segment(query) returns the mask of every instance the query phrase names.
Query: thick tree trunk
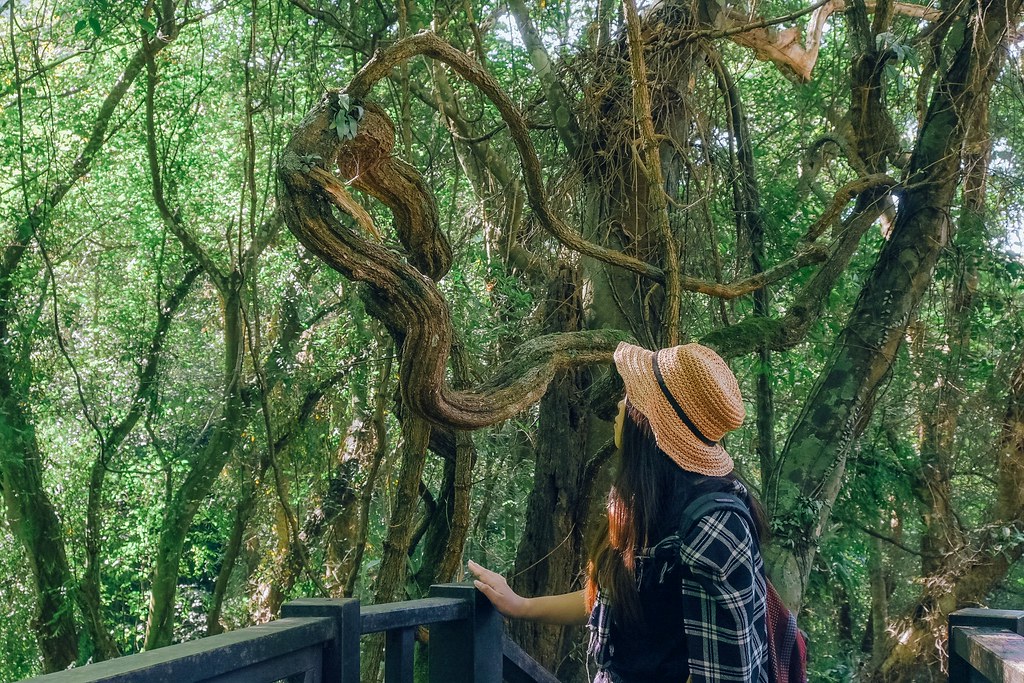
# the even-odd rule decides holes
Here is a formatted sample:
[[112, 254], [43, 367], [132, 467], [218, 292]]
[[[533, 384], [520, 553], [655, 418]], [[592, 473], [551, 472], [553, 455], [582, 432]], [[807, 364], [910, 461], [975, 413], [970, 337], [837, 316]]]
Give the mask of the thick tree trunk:
[[[585, 395], [589, 381], [588, 372], [571, 370], [555, 378], [541, 402], [533, 486], [527, 504], [525, 527], [516, 556], [515, 570], [510, 582], [513, 589], [526, 596], [562, 593], [580, 589], [583, 561], [583, 543], [588, 505], [582, 484], [587, 465], [586, 438], [588, 430]], [[563, 678], [568, 678], [573, 664], [565, 658], [574, 642], [574, 629], [520, 621], [510, 623], [513, 636], [540, 663]], [[581, 292], [575, 273], [565, 266], [551, 285], [547, 299], [546, 333], [577, 330], [582, 322]]]

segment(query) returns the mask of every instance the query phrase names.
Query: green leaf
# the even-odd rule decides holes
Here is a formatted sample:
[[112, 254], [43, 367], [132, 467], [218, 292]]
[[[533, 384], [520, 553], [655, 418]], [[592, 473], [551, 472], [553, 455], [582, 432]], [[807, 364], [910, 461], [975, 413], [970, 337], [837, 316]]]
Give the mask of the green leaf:
[[149, 20], [141, 17], [138, 21], [140, 28], [148, 35], [152, 37], [156, 34], [157, 30], [157, 25], [153, 22]]
[[[336, 113], [328, 129], [334, 129], [340, 140], [350, 140], [354, 138], [357, 132], [358, 125], [356, 120], [352, 118], [346, 107]], [[342, 96], [338, 99], [344, 98], [347, 106], [347, 96]]]
[[92, 30], [95, 36], [100, 36], [102, 32], [102, 28], [100, 22], [96, 16], [90, 15], [87, 20], [89, 26]]

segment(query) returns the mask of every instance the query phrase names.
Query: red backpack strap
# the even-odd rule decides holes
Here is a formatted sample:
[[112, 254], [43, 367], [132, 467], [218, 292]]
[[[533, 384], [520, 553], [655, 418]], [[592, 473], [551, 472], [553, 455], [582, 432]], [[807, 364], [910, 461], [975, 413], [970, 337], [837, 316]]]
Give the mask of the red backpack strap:
[[783, 602], [772, 584], [769, 580], [766, 585], [767, 593], [767, 613], [766, 617], [768, 637], [770, 669], [774, 680], [778, 683], [807, 683], [807, 651], [806, 638], [797, 626], [796, 617]]

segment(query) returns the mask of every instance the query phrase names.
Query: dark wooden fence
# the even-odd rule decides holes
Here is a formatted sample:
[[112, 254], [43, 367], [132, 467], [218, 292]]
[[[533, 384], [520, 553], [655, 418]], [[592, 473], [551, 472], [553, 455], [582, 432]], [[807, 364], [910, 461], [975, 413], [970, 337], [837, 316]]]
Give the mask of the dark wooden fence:
[[949, 683], [980, 683], [987, 682], [1010, 683], [1024, 683], [1024, 611], [984, 609], [963, 609], [951, 614], [949, 620]]
[[360, 679], [359, 643], [361, 635], [385, 632], [385, 683], [412, 683], [414, 639], [418, 626], [429, 625], [429, 683], [537, 683], [559, 683], [555, 678], [504, 636], [501, 617], [484, 597], [467, 583], [431, 586], [430, 598], [363, 607], [354, 599], [300, 599], [284, 605], [281, 619], [265, 624], [31, 679], [32, 683], [197, 683], [201, 682], [234, 683], [357, 683]]

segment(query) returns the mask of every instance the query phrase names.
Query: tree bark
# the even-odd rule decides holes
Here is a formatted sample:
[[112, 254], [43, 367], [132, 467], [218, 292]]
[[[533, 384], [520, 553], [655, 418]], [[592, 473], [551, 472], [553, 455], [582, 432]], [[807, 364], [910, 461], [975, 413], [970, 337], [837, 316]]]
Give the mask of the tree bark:
[[350, 597], [354, 594], [356, 582], [360, 571], [368, 535], [369, 517], [373, 494], [381, 467], [390, 446], [385, 418], [385, 403], [388, 391], [392, 366], [390, 358], [382, 368], [376, 392], [372, 426], [374, 432], [375, 448], [367, 477], [359, 496], [358, 536], [354, 546], [354, 555], [347, 574], [344, 578], [344, 597]]
[[210, 636], [225, 632], [221, 620], [223, 605], [236, 561], [241, 552], [245, 531], [257, 503], [257, 490], [256, 481], [263, 476], [254, 472], [243, 481], [241, 490], [238, 495], [232, 520], [232, 526], [228, 537], [206, 616], [206, 635]]
[[[300, 241], [348, 278], [368, 283], [381, 309], [374, 315], [404, 340], [401, 369], [403, 401], [411, 410], [437, 423], [464, 429], [480, 428], [507, 419], [539, 400], [554, 373], [563, 368], [609, 361], [614, 348], [626, 335], [606, 330], [531, 339], [488, 383], [467, 391], [451, 391], [444, 378], [451, 346], [452, 332], [449, 308], [431, 278], [441, 278], [448, 269], [450, 249], [424, 205], [434, 206], [419, 181], [412, 182], [414, 170], [403, 165], [379, 171], [380, 175], [395, 175], [405, 179], [403, 195], [366, 185], [363, 189], [379, 193], [395, 210], [395, 224], [404, 242], [415, 247], [408, 264], [390, 251], [359, 236], [333, 216], [332, 206], [365, 222], [368, 217], [332, 173], [304, 161], [315, 156], [337, 161], [347, 174], [360, 173], [353, 183], [376, 182], [370, 169], [385, 161], [395, 165], [389, 151], [394, 142], [394, 127], [379, 108], [366, 101], [366, 114], [355, 140], [341, 145], [329, 124], [337, 110], [337, 93], [327, 95], [293, 136], [278, 168], [284, 187], [281, 203], [287, 222]], [[409, 205], [421, 208], [410, 212]]]
[[[374, 605], [392, 602], [403, 598], [409, 548], [414, 526], [413, 521], [419, 499], [418, 490], [422, 476], [431, 430], [429, 423], [414, 414], [407, 414], [402, 421], [403, 444], [401, 448], [401, 465], [394, 497], [394, 505], [390, 515], [387, 534], [383, 544], [383, 551], [374, 594]], [[365, 680], [376, 680], [382, 659], [382, 648], [367, 644], [361, 678]]]
[[[589, 384], [589, 373], [582, 370], [566, 372], [556, 378], [541, 401], [533, 486], [527, 504], [525, 528], [517, 551], [514, 573], [509, 582], [513, 589], [526, 596], [564, 593], [581, 588], [585, 529], [589, 507], [582, 484], [588, 460], [586, 451], [588, 428], [585, 392]], [[511, 634], [537, 661], [563, 679], [570, 679], [573, 665], [566, 656], [574, 642], [576, 629], [519, 621], [510, 623]], [[583, 314], [580, 284], [572, 269], [564, 266], [550, 286], [546, 304], [547, 333], [574, 331], [581, 326]]]
[[6, 367], [7, 353], [0, 353], [0, 478], [10, 526], [26, 551], [37, 599], [33, 628], [42, 655], [45, 672], [60, 671], [75, 663], [78, 655], [78, 634], [70, 596], [74, 590], [74, 582], [66, 554], [62, 524], [43, 484], [42, 477], [42, 457], [31, 417], [18, 399], [22, 394], [11, 385], [12, 369]]

